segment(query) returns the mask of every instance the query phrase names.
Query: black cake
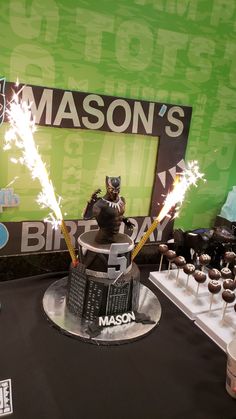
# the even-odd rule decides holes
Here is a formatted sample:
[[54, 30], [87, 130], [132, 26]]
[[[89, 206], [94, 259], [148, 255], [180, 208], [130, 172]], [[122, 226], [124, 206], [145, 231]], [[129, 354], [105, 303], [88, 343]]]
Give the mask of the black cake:
[[100, 244], [95, 241], [97, 231], [93, 230], [82, 234], [79, 238], [79, 258], [81, 262], [77, 267], [71, 267], [68, 283], [67, 306], [70, 312], [85, 320], [94, 321], [98, 317], [108, 315], [114, 315], [131, 311], [136, 311], [138, 306], [140, 272], [136, 264], [131, 262], [131, 253], [134, 246], [133, 242], [127, 234], [119, 234], [116, 243], [108, 244]]

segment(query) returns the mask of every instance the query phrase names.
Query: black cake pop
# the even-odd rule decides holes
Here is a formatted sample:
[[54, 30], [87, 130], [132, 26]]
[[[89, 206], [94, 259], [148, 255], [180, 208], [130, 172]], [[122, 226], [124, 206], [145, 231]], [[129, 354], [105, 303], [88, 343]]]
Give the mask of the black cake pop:
[[170, 271], [171, 264], [173, 260], [176, 256], [176, 252], [172, 250], [168, 250], [165, 254], [165, 255], [169, 262], [168, 267], [168, 275]]
[[182, 268], [186, 263], [186, 261], [184, 257], [182, 256], [177, 256], [175, 259], [174, 257], [173, 264], [174, 262], [178, 269], [177, 272], [176, 280], [178, 283], [179, 272], [181, 267]]
[[169, 249], [168, 246], [169, 245], [164, 244], [160, 244], [158, 247], [159, 252], [162, 254], [166, 253]]
[[224, 259], [226, 263], [226, 267], [228, 267], [230, 263], [233, 263], [235, 259], [236, 255], [233, 251], [226, 251], [224, 255]]
[[236, 281], [232, 279], [228, 278], [230, 279], [225, 279], [223, 282], [223, 287], [226, 291], [226, 289], [230, 289], [230, 290], [234, 291], [236, 287]]
[[198, 284], [197, 289], [196, 295], [198, 295], [199, 288], [200, 284], [201, 284], [205, 282], [207, 277], [205, 273], [199, 270], [195, 270], [195, 272], [193, 274], [194, 278]]
[[211, 280], [208, 284], [208, 289], [211, 294], [210, 304], [209, 311], [210, 311], [212, 306], [213, 300], [214, 295], [219, 293], [221, 289], [221, 284], [216, 280]]
[[229, 289], [222, 291], [222, 297], [225, 303], [224, 304], [222, 319], [222, 322], [224, 319], [227, 306], [229, 303], [233, 303], [235, 299], [235, 295], [233, 291]]
[[232, 278], [232, 273], [230, 269], [226, 267], [225, 267], [223, 268], [222, 268], [220, 272], [221, 272], [221, 275], [223, 279], [227, 279]]
[[199, 263], [203, 266], [205, 266], [209, 264], [211, 260], [211, 257], [207, 254], [204, 254], [200, 255], [199, 259]]
[[211, 294], [216, 294], [220, 292], [221, 288], [221, 284], [216, 280], [211, 280], [208, 284], [208, 288]]
[[201, 254], [199, 258], [199, 262], [203, 265], [205, 265], [210, 264], [208, 263], [212, 260], [211, 259], [210, 255], [206, 254]]
[[182, 256], [177, 256], [173, 261], [177, 267], [183, 267], [186, 263], [186, 261], [184, 257]]
[[188, 262], [185, 266], [184, 264], [183, 270], [186, 275], [187, 273], [187, 279], [185, 287], [187, 288], [188, 286], [189, 279], [190, 275], [194, 273], [195, 269], [195, 266], [193, 264], [189, 263]]
[[215, 268], [212, 268], [214, 269], [210, 269], [208, 272], [208, 275], [211, 280], [217, 280], [221, 278], [221, 274], [219, 270]]
[[232, 303], [235, 299], [235, 295], [233, 291], [228, 289], [222, 292], [222, 296], [223, 300], [227, 303]]
[[159, 266], [159, 272], [161, 271], [163, 259], [164, 254], [168, 251], [169, 248], [168, 247], [166, 244], [160, 244], [158, 247], [158, 249], [161, 254], [161, 256]]

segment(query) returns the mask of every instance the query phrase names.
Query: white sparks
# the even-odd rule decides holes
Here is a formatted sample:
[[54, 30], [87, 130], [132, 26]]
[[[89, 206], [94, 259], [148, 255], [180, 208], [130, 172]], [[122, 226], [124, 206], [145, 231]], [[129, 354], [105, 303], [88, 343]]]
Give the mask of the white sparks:
[[15, 164], [19, 163], [17, 162], [19, 161], [15, 158], [10, 158], [10, 161]]
[[174, 188], [167, 196], [162, 209], [156, 219], [160, 223], [169, 212], [176, 204], [180, 205], [183, 203], [186, 192], [191, 185], [197, 186], [197, 182], [199, 179], [203, 179], [204, 174], [200, 173], [198, 163], [197, 161], [190, 161], [187, 165], [185, 170], [177, 176], [177, 178], [174, 183]]
[[19, 159], [10, 159], [16, 163], [25, 164], [29, 169], [33, 179], [38, 179], [41, 185], [42, 189], [37, 198], [37, 201], [42, 208], [49, 207], [52, 211], [47, 220], [53, 224], [55, 228], [60, 224], [63, 218], [59, 204], [61, 200], [56, 198], [53, 186], [41, 157], [35, 144], [33, 134], [36, 130], [34, 118], [33, 119], [30, 107], [24, 102], [20, 102], [17, 94], [13, 94], [13, 99], [10, 103], [9, 107], [6, 111], [8, 116], [11, 128], [5, 133], [5, 144], [4, 149], [9, 150], [14, 143], [21, 151], [22, 155]]
[[16, 175], [13, 180], [8, 183], [5, 188], [9, 188], [12, 184], [14, 184], [17, 179], [19, 179], [18, 175], [17, 177]]

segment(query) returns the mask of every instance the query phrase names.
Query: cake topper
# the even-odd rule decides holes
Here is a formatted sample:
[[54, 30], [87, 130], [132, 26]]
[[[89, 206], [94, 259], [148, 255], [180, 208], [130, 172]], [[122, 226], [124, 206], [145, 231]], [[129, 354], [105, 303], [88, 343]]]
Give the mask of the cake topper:
[[83, 214], [83, 218], [87, 220], [92, 218], [96, 218], [99, 228], [98, 232], [95, 238], [95, 241], [102, 244], [113, 243], [117, 241], [120, 226], [123, 221], [129, 229], [133, 229], [133, 223], [123, 216], [125, 211], [125, 201], [124, 197], [120, 196], [121, 177], [114, 177], [106, 176], [106, 193], [102, 198], [97, 195], [101, 193], [101, 189], [97, 189], [92, 195], [89, 202], [88, 202]]

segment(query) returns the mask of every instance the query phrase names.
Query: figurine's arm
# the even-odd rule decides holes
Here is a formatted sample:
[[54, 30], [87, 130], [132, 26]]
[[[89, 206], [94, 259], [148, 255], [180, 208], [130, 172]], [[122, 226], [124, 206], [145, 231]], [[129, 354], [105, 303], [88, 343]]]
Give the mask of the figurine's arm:
[[92, 200], [96, 202], [99, 198], [97, 195], [101, 193], [101, 189], [99, 189], [95, 190], [95, 191], [91, 196], [90, 202]]
[[[130, 218], [124, 217], [122, 217], [122, 220], [126, 226], [129, 230], [133, 230], [133, 229], [135, 226], [136, 225], [132, 223], [129, 219]], [[122, 199], [124, 206], [124, 210], [125, 208], [125, 206], [126, 202], [124, 197], [121, 197], [121, 201]]]
[[88, 201], [86, 206], [83, 212], [83, 219], [87, 220], [93, 218], [94, 216], [93, 211], [93, 207], [94, 205], [98, 200], [99, 199], [98, 194], [102, 193], [101, 192], [101, 189], [97, 189], [91, 196], [90, 200]]

